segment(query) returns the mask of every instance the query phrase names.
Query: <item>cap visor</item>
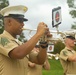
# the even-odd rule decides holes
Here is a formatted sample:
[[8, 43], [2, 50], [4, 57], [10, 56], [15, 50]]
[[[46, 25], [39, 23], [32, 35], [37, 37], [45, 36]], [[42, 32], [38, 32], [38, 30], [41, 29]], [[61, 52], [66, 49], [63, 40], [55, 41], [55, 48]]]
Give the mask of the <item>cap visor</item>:
[[24, 18], [23, 19], [24, 21], [28, 21], [28, 19]]
[[66, 36], [66, 38], [70, 38], [70, 39], [74, 40], [76, 39], [72, 36]]

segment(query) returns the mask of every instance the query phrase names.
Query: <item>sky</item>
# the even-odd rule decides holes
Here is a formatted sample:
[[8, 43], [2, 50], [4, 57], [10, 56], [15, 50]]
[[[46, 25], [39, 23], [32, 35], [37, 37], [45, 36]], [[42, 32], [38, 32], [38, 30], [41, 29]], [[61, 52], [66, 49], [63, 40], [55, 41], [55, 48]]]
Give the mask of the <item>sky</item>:
[[25, 22], [25, 28], [33, 29], [37, 29], [37, 27], [40, 21], [41, 22], [45, 22], [48, 26], [50, 30], [56, 30], [56, 28], [54, 27], [52, 27], [52, 9], [57, 7], [60, 6], [61, 8], [61, 15], [62, 19], [61, 23], [58, 28], [58, 30], [65, 31], [66, 30], [70, 30], [71, 28], [71, 24], [73, 24], [73, 20], [74, 21], [71, 16], [70, 14], [69, 16], [69, 11], [70, 9], [68, 7], [67, 0], [9, 0], [9, 4], [12, 5], [24, 5], [28, 7], [28, 10], [25, 14], [25, 16], [28, 20], [28, 22]]

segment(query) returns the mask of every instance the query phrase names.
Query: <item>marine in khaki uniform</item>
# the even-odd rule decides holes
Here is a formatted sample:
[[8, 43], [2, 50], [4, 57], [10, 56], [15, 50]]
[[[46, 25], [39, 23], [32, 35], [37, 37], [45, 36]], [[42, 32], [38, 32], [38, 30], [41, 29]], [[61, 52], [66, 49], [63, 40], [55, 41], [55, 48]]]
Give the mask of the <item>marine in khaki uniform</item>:
[[60, 61], [62, 65], [64, 71], [64, 75], [76, 75], [76, 51], [73, 49], [75, 41], [75, 37], [72, 35], [67, 35], [65, 41], [65, 47], [60, 53]]
[[[28, 65], [28, 75], [42, 75], [42, 69], [48, 70], [49, 72], [50, 68], [50, 64], [48, 60], [48, 59], [47, 57], [43, 65], [39, 65], [31, 62], [29, 60]], [[32, 56], [37, 56], [39, 52], [39, 45], [36, 45], [34, 49], [30, 52], [29, 57], [31, 59], [35, 58]]]
[[[27, 10], [27, 7], [22, 5], [18, 5], [16, 6], [10, 6], [3, 8], [0, 12], [1, 16], [2, 15], [4, 19], [4, 30], [2, 34], [0, 36], [0, 75], [27, 75], [27, 71], [28, 63], [27, 54], [31, 53], [30, 52], [34, 47], [38, 41], [41, 36], [45, 33], [46, 30], [47, 32], [46, 36], [47, 35], [51, 35], [47, 33], [49, 33], [49, 31], [47, 26], [44, 22], [40, 22], [37, 28], [38, 29], [35, 35], [29, 40], [27, 41], [29, 42], [24, 43], [20, 42], [17, 38], [17, 35], [20, 35], [22, 31], [22, 29], [24, 25], [24, 23], [22, 22], [27, 21], [27, 20], [28, 19], [24, 18], [24, 14]], [[30, 60], [33, 62], [41, 65], [42, 64], [43, 64], [46, 58], [46, 49], [47, 43], [43, 44], [40, 44], [40, 51], [36, 58], [34, 60]], [[44, 48], [41, 47], [43, 46]]]
[[10, 51], [22, 44], [21, 42], [11, 36], [8, 32], [4, 31], [3, 34], [0, 35], [0, 75], [26, 75], [27, 71], [28, 64], [28, 60], [27, 57], [26, 57], [22, 59], [14, 59], [10, 58], [8, 54], [9, 54]]

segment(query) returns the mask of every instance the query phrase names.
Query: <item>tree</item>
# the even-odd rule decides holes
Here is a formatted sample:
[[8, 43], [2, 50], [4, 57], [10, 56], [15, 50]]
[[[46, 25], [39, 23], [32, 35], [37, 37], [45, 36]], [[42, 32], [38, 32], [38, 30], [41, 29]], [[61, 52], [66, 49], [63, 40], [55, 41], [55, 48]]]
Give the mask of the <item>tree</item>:
[[59, 53], [60, 53], [61, 50], [65, 47], [64, 43], [61, 42], [63, 41], [56, 41], [58, 42], [54, 44], [54, 52], [52, 53], [56, 53], [54, 54]]
[[[0, 10], [5, 7], [9, 5], [9, 4], [8, 0], [0, 0]], [[0, 17], [0, 34], [3, 32], [4, 28], [3, 23], [3, 19], [1, 14]]]
[[[72, 18], [74, 18], [75, 20], [76, 16], [76, 6], [75, 2], [76, 2], [75, 0], [67, 0], [68, 5], [70, 9], [71, 9], [69, 13], [71, 14]], [[73, 29], [76, 29], [76, 23], [75, 21], [74, 24], [73, 23], [71, 28]]]
[[24, 33], [20, 33], [22, 34], [18, 37], [19, 40], [23, 42], [27, 42], [27, 40], [24, 35]]
[[71, 28], [73, 29], [76, 29], [76, 23], [75, 21], [74, 24], [73, 23]]
[[7, 0], [0, 0], [0, 10], [5, 7], [9, 5], [9, 1]]

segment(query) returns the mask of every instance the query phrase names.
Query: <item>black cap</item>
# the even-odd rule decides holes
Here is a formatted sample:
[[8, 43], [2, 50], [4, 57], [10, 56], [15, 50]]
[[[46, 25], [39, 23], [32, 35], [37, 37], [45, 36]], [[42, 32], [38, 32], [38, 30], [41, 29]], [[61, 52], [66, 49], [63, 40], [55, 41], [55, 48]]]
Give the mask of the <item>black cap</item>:
[[8, 16], [4, 16], [4, 18], [7, 17], [11, 17], [17, 19], [22, 19], [24, 21], [28, 21], [28, 19], [24, 18], [24, 15], [18, 14], [9, 14]]
[[66, 38], [71, 38], [69, 39], [75, 40], [75, 37], [71, 35], [67, 35]]

